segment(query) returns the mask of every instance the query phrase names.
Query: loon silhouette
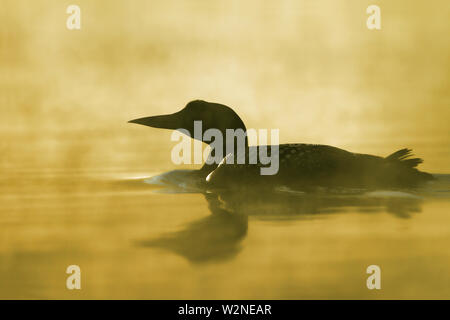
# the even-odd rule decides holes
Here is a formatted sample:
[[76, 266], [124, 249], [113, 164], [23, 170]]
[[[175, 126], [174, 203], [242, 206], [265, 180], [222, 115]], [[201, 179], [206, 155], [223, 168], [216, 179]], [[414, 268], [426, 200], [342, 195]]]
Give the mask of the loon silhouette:
[[[219, 165], [205, 163], [202, 168], [194, 172], [204, 183], [213, 188], [242, 187], [246, 188], [251, 184], [260, 187], [284, 186], [298, 188], [323, 187], [374, 188], [385, 187], [412, 187], [433, 179], [431, 174], [419, 171], [416, 167], [424, 161], [419, 158], [412, 158], [411, 150], [406, 148], [397, 151], [386, 157], [349, 152], [339, 148], [325, 145], [309, 144], [280, 144], [278, 149], [279, 171], [274, 175], [260, 175], [260, 168], [265, 166], [261, 164], [247, 164], [227, 164], [227, 158], [234, 155], [229, 153]], [[230, 129], [248, 131], [240, 117], [229, 107], [221, 104], [208, 102], [201, 100], [196, 100], [188, 103], [182, 110], [172, 114], [147, 117], [132, 120], [128, 122], [158, 128], [187, 130], [194, 139], [194, 121], [202, 121], [202, 130], [218, 129], [226, 140], [226, 129]], [[258, 152], [260, 146], [248, 146], [248, 140], [245, 135], [245, 154], [247, 160], [251, 153]], [[224, 141], [223, 146], [223, 155], [227, 155], [226, 145], [231, 141]]]

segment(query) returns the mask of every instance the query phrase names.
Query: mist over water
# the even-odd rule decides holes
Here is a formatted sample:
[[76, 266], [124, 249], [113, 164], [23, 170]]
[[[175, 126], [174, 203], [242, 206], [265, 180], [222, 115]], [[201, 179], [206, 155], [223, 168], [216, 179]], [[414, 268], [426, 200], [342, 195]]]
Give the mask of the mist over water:
[[[66, 30], [66, 3], [58, 1], [18, 1], [2, 1], [0, 40], [0, 154], [0, 298], [8, 298], [342, 298], [449, 298], [449, 206], [450, 138], [448, 17], [450, 13], [447, 2], [378, 1], [382, 11], [382, 30], [372, 32], [366, 28], [366, 8], [372, 1], [221, 1], [174, 2], [170, 1], [77, 1], [82, 13], [82, 30]], [[418, 190], [378, 190], [376, 194], [318, 195], [311, 197], [285, 189], [275, 194], [244, 197], [235, 194], [207, 195], [186, 190], [168, 190], [143, 182], [145, 178], [178, 168], [170, 161], [171, 132], [126, 124], [132, 118], [176, 112], [194, 98], [231, 105], [249, 128], [280, 128], [280, 143], [298, 142], [328, 144], [348, 150], [385, 156], [406, 146], [425, 161], [419, 169], [438, 174], [438, 180]], [[65, 289], [66, 267], [71, 264], [80, 265], [83, 277], [82, 290], [77, 292]], [[367, 265], [379, 264], [383, 273], [382, 291], [369, 291], [365, 286]]]

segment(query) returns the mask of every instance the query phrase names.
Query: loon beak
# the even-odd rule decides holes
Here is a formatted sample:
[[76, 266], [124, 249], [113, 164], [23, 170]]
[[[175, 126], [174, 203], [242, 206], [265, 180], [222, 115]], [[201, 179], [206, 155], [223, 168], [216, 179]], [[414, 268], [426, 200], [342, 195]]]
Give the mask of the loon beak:
[[180, 118], [178, 115], [178, 113], [174, 113], [174, 114], [145, 117], [136, 119], [128, 121], [130, 123], [134, 123], [143, 125], [156, 128], [175, 129], [179, 128], [180, 122]]

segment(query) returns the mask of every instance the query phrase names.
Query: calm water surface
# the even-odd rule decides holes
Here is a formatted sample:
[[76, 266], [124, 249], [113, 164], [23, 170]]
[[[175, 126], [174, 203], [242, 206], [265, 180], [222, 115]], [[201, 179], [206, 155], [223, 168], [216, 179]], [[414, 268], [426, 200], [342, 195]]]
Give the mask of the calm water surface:
[[[31, 136], [10, 132], [11, 138], [21, 143], [7, 151], [22, 150], [16, 162], [9, 161], [1, 170], [0, 219], [0, 298], [76, 298], [222, 299], [381, 298], [450, 298], [450, 215], [450, 175], [438, 175], [438, 180], [420, 190], [386, 190], [366, 193], [334, 194], [321, 193], [309, 195], [282, 189], [271, 194], [207, 194], [182, 192], [178, 189], [167, 189], [145, 183], [145, 178], [174, 168], [167, 159], [169, 155], [156, 152], [162, 146], [149, 144], [148, 150], [137, 152], [130, 141], [111, 138], [111, 143], [105, 143], [102, 135], [51, 135], [35, 141], [25, 151], [22, 143], [29, 141]], [[67, 265], [78, 264], [82, 271], [82, 291], [69, 291], [65, 287]], [[382, 291], [371, 291], [366, 288], [366, 267], [372, 264], [380, 265], [382, 272]], [[68, 154], [52, 151], [54, 143], [61, 140], [70, 145]], [[123, 161], [114, 165], [107, 158], [111, 152], [121, 153]]]

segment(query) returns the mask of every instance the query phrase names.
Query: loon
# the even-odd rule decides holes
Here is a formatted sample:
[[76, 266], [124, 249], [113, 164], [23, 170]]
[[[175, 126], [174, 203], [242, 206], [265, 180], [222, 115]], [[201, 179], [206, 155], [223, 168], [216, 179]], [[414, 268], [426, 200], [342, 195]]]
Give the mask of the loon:
[[[419, 158], [412, 158], [411, 149], [404, 148], [393, 153], [386, 157], [350, 152], [333, 146], [314, 144], [282, 144], [278, 146], [279, 166], [278, 172], [273, 175], [260, 175], [261, 164], [231, 164], [227, 164], [227, 158], [234, 155], [226, 153], [226, 146], [230, 141], [225, 141], [223, 148], [224, 159], [218, 164], [211, 164], [205, 163], [201, 169], [194, 172], [207, 186], [214, 188], [245, 188], [249, 186], [262, 187], [281, 186], [307, 189], [312, 187], [351, 188], [413, 187], [435, 178], [431, 174], [419, 171], [416, 167], [424, 161]], [[217, 129], [221, 132], [225, 140], [227, 129], [248, 131], [242, 120], [231, 108], [226, 105], [199, 100], [195, 100], [190, 102], [181, 110], [172, 114], [145, 117], [132, 120], [128, 122], [152, 127], [177, 130], [184, 129], [194, 138], [194, 121], [202, 121], [202, 130]], [[247, 137], [245, 134], [245, 153], [247, 160], [250, 153], [258, 152], [259, 146], [249, 146]]]

